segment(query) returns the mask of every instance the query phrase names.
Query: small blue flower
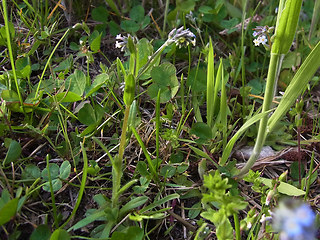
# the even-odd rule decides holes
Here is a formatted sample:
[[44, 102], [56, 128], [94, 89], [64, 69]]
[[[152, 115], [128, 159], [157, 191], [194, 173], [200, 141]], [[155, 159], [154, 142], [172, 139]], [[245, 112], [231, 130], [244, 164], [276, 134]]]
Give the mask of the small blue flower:
[[315, 214], [312, 210], [310, 206], [306, 204], [302, 204], [298, 202], [289, 202], [289, 206], [285, 205], [285, 203], [280, 203], [279, 207], [275, 211], [272, 215], [273, 220], [273, 224], [274, 230], [279, 231], [280, 235], [280, 240], [314, 240], [315, 232], [315, 224], [314, 226], [315, 218]]
[[299, 224], [300, 224], [305, 227], [309, 227], [312, 226], [315, 220], [315, 214], [312, 210], [309, 205], [305, 204], [302, 204], [300, 207], [295, 210], [295, 215]]
[[297, 237], [302, 235], [304, 230], [303, 231], [303, 226], [301, 226], [299, 222], [298, 222], [296, 218], [288, 218], [284, 223], [283, 230], [287, 235], [289, 238], [290, 239], [298, 239]]

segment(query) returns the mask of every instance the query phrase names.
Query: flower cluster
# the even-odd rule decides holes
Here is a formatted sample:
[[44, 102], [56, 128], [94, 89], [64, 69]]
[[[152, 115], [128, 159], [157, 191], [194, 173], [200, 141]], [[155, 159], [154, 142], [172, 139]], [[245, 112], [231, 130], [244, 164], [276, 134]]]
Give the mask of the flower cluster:
[[270, 40], [269, 34], [273, 29], [273, 27], [263, 26], [258, 26], [254, 29], [253, 36], [253, 37], [257, 37], [257, 38], [253, 40], [255, 46], [259, 46], [260, 44], [264, 45], [268, 45], [266, 44], [271, 41]]
[[130, 38], [132, 38], [134, 42], [137, 42], [137, 38], [136, 37], [132, 37], [129, 33], [127, 36], [123, 36], [120, 34], [119, 33], [116, 37], [116, 41], [117, 39], [115, 46], [116, 48], [120, 48], [122, 50], [120, 51], [125, 51], [127, 46], [128, 40]]
[[170, 43], [174, 43], [173, 42], [180, 48], [183, 46], [187, 46], [191, 43], [194, 47], [196, 43], [196, 37], [189, 29], [185, 29], [182, 27], [178, 28], [180, 29], [173, 29], [168, 35], [168, 40]]
[[302, 204], [298, 205], [294, 204], [290, 207], [280, 203], [279, 208], [272, 214], [273, 224], [274, 229], [280, 232], [280, 240], [315, 240], [315, 228], [314, 224], [315, 220], [315, 214], [312, 210], [310, 206], [306, 204]]

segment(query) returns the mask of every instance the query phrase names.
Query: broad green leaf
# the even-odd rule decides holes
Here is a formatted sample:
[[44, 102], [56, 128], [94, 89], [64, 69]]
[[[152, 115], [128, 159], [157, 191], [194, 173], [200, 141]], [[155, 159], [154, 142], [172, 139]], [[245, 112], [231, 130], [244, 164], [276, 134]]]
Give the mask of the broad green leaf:
[[94, 53], [98, 52], [100, 49], [102, 33], [100, 33], [96, 30], [94, 31], [93, 31], [91, 35], [90, 35], [88, 40], [90, 48]]
[[[62, 183], [60, 179], [52, 179], [52, 188], [53, 192], [55, 192], [61, 189], [62, 185]], [[51, 191], [50, 188], [50, 184], [49, 182], [45, 182], [42, 188], [45, 191], [49, 192]]]
[[41, 177], [41, 173], [39, 168], [35, 165], [33, 164], [29, 164], [31, 165], [27, 165], [24, 169], [21, 175], [21, 178], [24, 180], [34, 180], [40, 177]]
[[179, 87], [179, 83], [176, 76], [176, 71], [175, 66], [170, 63], [164, 63], [159, 66], [155, 67], [151, 70], [151, 75], [153, 84], [148, 88], [148, 93], [151, 98], [155, 99], [157, 98], [159, 89], [160, 89], [160, 102], [167, 102], [177, 94]]
[[178, 7], [176, 7], [178, 11], [182, 11], [186, 13], [190, 13], [189, 12], [194, 10], [195, 6], [195, 0], [176, 0], [176, 6]]
[[19, 97], [17, 93], [15, 91], [11, 90], [2, 90], [1, 96], [3, 99], [4, 100], [7, 102], [19, 102]]
[[96, 77], [91, 85], [87, 91], [86, 97], [89, 97], [90, 96], [101, 88], [101, 86], [109, 80], [109, 75], [108, 75], [104, 73], [97, 75]]
[[82, 100], [82, 97], [79, 95], [73, 92], [63, 92], [59, 93], [55, 96], [58, 103], [59, 102], [63, 103], [68, 102], [74, 102]]
[[136, 171], [138, 171], [140, 175], [145, 177], [150, 175], [150, 173], [148, 171], [147, 164], [145, 162], [141, 161], [139, 161], [136, 166]]
[[187, 81], [186, 83], [188, 87], [190, 87], [193, 92], [204, 92], [207, 88], [207, 79], [206, 72], [203, 68], [199, 67], [198, 69], [196, 68], [191, 69], [190, 73], [188, 76]]
[[66, 79], [65, 84], [65, 89], [69, 91], [67, 92], [72, 92], [80, 96], [82, 96], [84, 92], [86, 85], [86, 78], [85, 74], [81, 71], [77, 69], [76, 69], [73, 74], [72, 74]]
[[208, 140], [212, 138], [212, 133], [211, 129], [208, 125], [208, 124], [201, 122], [196, 122], [192, 127], [190, 131], [190, 134], [193, 134], [200, 138], [202, 140]]
[[[6, 30], [6, 26], [4, 26], [0, 28], [0, 46], [7, 46], [7, 39]], [[13, 39], [15, 35], [15, 30], [14, 26], [12, 22], [9, 22], [9, 26], [10, 38]]]
[[0, 210], [0, 226], [1, 226], [11, 220], [11, 219], [16, 213], [17, 208], [18, 204], [18, 200], [19, 199], [15, 198], [6, 203]]
[[48, 225], [42, 224], [44, 225], [39, 225], [32, 233], [30, 237], [30, 240], [49, 240], [51, 235], [51, 233], [50, 229]]
[[144, 230], [141, 228], [135, 226], [131, 226], [124, 229], [120, 232], [117, 232], [117, 231], [112, 234], [111, 240], [143, 240], [144, 238]]
[[126, 20], [122, 21], [120, 25], [123, 30], [130, 33], [134, 33], [138, 31], [140, 27], [135, 21], [129, 20]]
[[138, 23], [142, 22], [144, 19], [145, 10], [144, 9], [141, 5], [136, 5], [138, 6], [133, 7], [130, 12], [129, 16], [131, 17], [129, 18], [137, 22]]
[[68, 58], [61, 62], [60, 62], [58, 66], [54, 68], [55, 73], [56, 72], [65, 71], [71, 69], [73, 65], [73, 56], [71, 53]]
[[95, 113], [93, 108], [90, 103], [86, 103], [79, 111], [78, 116], [80, 122], [88, 126], [96, 123], [97, 121]]
[[31, 73], [31, 66], [29, 57], [22, 57], [17, 59], [15, 65], [16, 65], [16, 69], [20, 77], [21, 76], [23, 78], [27, 78]]
[[295, 34], [300, 13], [301, 6], [302, 4], [302, 0], [285, 0], [285, 6], [281, 12], [281, 6], [278, 13], [277, 22], [274, 39], [272, 46], [271, 52], [275, 54], [286, 54], [289, 50], [292, 44]]
[[[284, 182], [280, 182], [279, 186], [277, 188], [280, 193], [285, 194], [291, 196], [300, 196], [305, 195], [305, 191], [302, 190], [297, 188], [296, 187]], [[267, 178], [259, 177], [259, 178], [262, 182], [264, 184], [270, 188], [272, 188], [273, 187], [272, 180]]]
[[200, 213], [202, 209], [201, 202], [198, 202], [194, 204], [188, 212], [188, 217], [191, 219], [195, 219]]
[[126, 106], [130, 106], [132, 103], [134, 99], [135, 95], [135, 79], [133, 75], [131, 74], [130, 74], [126, 77], [125, 82], [125, 87], [123, 99]]
[[99, 7], [94, 8], [91, 13], [92, 18], [94, 21], [106, 23], [108, 22], [108, 18], [109, 14], [108, 10], [104, 7], [103, 6], [99, 6]]
[[59, 171], [59, 176], [60, 178], [65, 180], [69, 177], [71, 170], [71, 165], [69, 161], [64, 161], [61, 165]]
[[50, 240], [69, 240], [71, 239], [70, 236], [66, 230], [62, 229], [58, 229], [54, 231], [50, 238]]
[[8, 149], [5, 159], [3, 161], [3, 166], [12, 162], [14, 162], [20, 157], [22, 149], [21, 148], [20, 143], [14, 140], [11, 140]]
[[[54, 179], [59, 177], [59, 166], [55, 163], [49, 163], [50, 175], [51, 179]], [[41, 175], [44, 180], [47, 181], [49, 180], [48, 173], [48, 167], [47, 167], [42, 171]]]

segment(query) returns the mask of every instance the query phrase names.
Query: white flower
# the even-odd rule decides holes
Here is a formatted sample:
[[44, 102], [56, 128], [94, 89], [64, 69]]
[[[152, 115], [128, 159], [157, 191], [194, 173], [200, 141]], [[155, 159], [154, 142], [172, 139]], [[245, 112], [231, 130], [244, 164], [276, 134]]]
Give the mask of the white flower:
[[125, 50], [127, 46], [129, 36], [130, 37], [132, 38], [134, 42], [137, 42], [137, 38], [136, 37], [132, 37], [129, 33], [127, 36], [123, 36], [120, 34], [119, 33], [116, 37], [117, 40], [120, 40], [118, 41], [116, 41], [115, 47], [121, 49], [121, 51], [125, 51]]
[[258, 37], [258, 39], [260, 42], [261, 43], [264, 45], [267, 43], [267, 37], [264, 35], [262, 35]]
[[255, 46], [259, 46], [260, 45], [260, 41], [258, 39], [254, 39], [253, 41], [255, 45]]

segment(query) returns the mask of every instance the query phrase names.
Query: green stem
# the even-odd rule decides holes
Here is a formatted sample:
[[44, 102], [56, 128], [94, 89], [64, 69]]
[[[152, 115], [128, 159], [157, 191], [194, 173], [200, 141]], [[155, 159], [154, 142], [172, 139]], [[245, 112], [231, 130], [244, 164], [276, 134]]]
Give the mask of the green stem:
[[75, 215], [78, 208], [79, 208], [86, 185], [87, 178], [88, 160], [87, 156], [86, 151], [82, 142], [80, 144], [83, 156], [83, 160], [84, 164], [83, 167], [83, 171], [82, 175], [81, 184], [78, 197], [75, 205], [71, 214], [67, 220], [60, 228], [64, 228], [67, 224]]
[[[275, 89], [275, 85], [277, 77], [281, 64], [281, 59], [282, 59], [281, 55], [275, 53], [271, 53], [271, 57], [269, 67], [267, 79], [266, 90], [263, 103], [262, 109], [262, 113], [266, 112], [270, 109], [274, 95]], [[258, 133], [255, 145], [252, 154], [246, 164], [241, 170], [238, 177], [244, 176], [254, 164], [258, 158], [260, 154], [262, 148], [265, 141], [267, 129], [267, 125], [269, 117], [267, 115], [261, 119], [260, 122]]]
[[236, 240], [241, 240], [240, 224], [239, 221], [238, 214], [234, 213], [236, 214], [233, 214], [235, 226], [236, 238]]
[[112, 172], [113, 182], [112, 207], [118, 207], [119, 191], [121, 187], [122, 169], [122, 167], [123, 158], [126, 142], [126, 135], [128, 123], [130, 109], [130, 105], [125, 107], [125, 111], [124, 118], [120, 140], [119, 151], [119, 155], [114, 157]]
[[21, 106], [23, 113], [25, 114], [24, 108], [23, 101], [19, 88], [19, 86], [16, 72], [14, 60], [12, 47], [11, 42], [11, 35], [9, 29], [9, 25], [7, 9], [7, 1], [5, 0], [2, 1], [3, 11], [3, 15], [5, 24], [5, 28], [7, 39], [7, 43], [8, 51], [12, 68], [12, 71], [14, 79], [17, 92]]
[[169, 7], [169, 0], [166, 0], [165, 9], [164, 16], [163, 29], [163, 33], [165, 33], [166, 29], [167, 20], [167, 16]]
[[48, 175], [48, 179], [50, 190], [51, 197], [52, 203], [53, 212], [54, 218], [54, 224], [57, 229], [58, 227], [58, 223], [57, 210], [55, 202], [55, 196], [53, 191], [53, 187], [51, 175], [50, 169], [49, 165], [50, 167], [49, 159], [49, 155], [47, 155], [46, 158], [46, 163], [47, 167], [46, 165]]

